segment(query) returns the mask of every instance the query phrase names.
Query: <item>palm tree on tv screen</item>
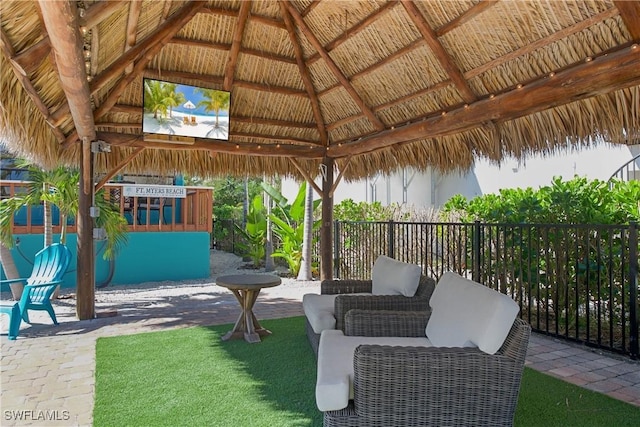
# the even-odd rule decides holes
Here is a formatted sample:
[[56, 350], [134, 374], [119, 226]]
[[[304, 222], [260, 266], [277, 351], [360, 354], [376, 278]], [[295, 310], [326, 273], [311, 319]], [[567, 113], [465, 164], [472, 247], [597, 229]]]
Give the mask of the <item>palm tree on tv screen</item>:
[[169, 117], [172, 117], [172, 112], [173, 108], [182, 104], [186, 101], [185, 95], [181, 92], [176, 91], [177, 84], [169, 83], [163, 84], [162, 95], [163, 96], [162, 100], [167, 107], [169, 107]]
[[198, 107], [203, 107], [207, 113], [214, 112], [216, 117], [216, 121], [214, 127], [206, 134], [207, 138], [212, 133], [216, 133], [219, 131], [228, 131], [224, 126], [220, 126], [219, 121], [219, 116], [221, 111], [228, 111], [230, 104], [230, 93], [228, 92], [211, 89], [197, 88], [196, 91], [203, 95], [204, 99], [198, 102]]
[[158, 118], [158, 113], [166, 116], [167, 106], [163, 101], [163, 90], [161, 82], [154, 80], [144, 80], [144, 87], [145, 94], [144, 99], [144, 109], [147, 111], [153, 112], [153, 118], [157, 120]]

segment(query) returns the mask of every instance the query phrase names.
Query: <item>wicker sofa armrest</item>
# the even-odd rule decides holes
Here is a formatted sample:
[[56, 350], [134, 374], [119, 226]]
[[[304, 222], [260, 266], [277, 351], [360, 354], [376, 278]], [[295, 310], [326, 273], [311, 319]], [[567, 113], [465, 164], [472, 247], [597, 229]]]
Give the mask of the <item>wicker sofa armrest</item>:
[[336, 320], [336, 329], [344, 330], [345, 317], [349, 311], [354, 309], [369, 310], [410, 311], [427, 311], [429, 308], [429, 302], [427, 298], [423, 297], [407, 297], [399, 295], [345, 295], [337, 296], [334, 303], [334, 312]]
[[430, 311], [376, 311], [353, 309], [348, 312], [346, 316], [345, 327], [345, 336], [393, 337], [424, 337], [427, 323], [431, 313]]
[[429, 348], [364, 345], [357, 348], [354, 357], [354, 411], [363, 418], [361, 425], [376, 425], [375, 420], [384, 420], [383, 425], [411, 425], [418, 418], [422, 425], [512, 425], [516, 407], [523, 366], [507, 356], [486, 354], [475, 348]]
[[372, 293], [372, 280], [367, 280], [347, 279], [345, 280], [323, 280], [321, 283], [321, 294], [338, 294], [361, 293]]

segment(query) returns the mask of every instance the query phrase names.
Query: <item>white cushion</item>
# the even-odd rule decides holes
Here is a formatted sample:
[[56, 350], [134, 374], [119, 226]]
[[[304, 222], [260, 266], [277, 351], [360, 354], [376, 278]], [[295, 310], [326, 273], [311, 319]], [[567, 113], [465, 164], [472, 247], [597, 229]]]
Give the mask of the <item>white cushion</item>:
[[407, 297], [413, 297], [418, 287], [421, 274], [421, 267], [417, 265], [402, 262], [391, 258], [381, 254], [375, 261], [372, 272], [372, 293], [375, 295], [403, 295]]
[[305, 294], [302, 299], [303, 309], [306, 317], [316, 334], [320, 333], [326, 329], [335, 329], [336, 321], [334, 314], [335, 299], [337, 295], [330, 294], [326, 295], [314, 294]]
[[400, 346], [428, 347], [432, 345], [426, 337], [376, 337], [344, 336], [343, 332], [338, 330], [324, 330], [321, 335], [318, 352], [316, 392], [316, 403], [319, 411], [338, 410], [346, 407], [350, 399], [353, 399], [354, 392], [353, 388], [354, 370], [353, 361], [355, 349], [361, 344], [370, 344]]
[[451, 272], [447, 272], [440, 278], [430, 299], [430, 304], [432, 311], [426, 329], [426, 335], [434, 346], [441, 347], [455, 347], [476, 346], [485, 353], [492, 354], [496, 353], [504, 342], [519, 311], [517, 303], [509, 297], [478, 283]]

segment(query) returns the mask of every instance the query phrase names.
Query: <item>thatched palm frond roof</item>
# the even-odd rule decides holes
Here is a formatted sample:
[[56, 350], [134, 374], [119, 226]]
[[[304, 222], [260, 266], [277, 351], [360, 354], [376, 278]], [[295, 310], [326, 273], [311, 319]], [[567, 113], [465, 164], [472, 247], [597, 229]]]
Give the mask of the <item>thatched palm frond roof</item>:
[[[315, 176], [324, 157], [330, 157], [348, 180], [409, 166], [422, 169], [432, 166], [444, 171], [469, 168], [477, 156], [499, 161], [506, 155], [520, 156], [589, 142], [600, 137], [615, 143], [634, 144], [640, 137], [640, 1], [482, 1], [468, 0], [394, 1], [274, 0], [252, 1], [43, 1], [4, 0], [0, 5], [2, 55], [0, 61], [0, 141], [15, 154], [33, 159], [44, 166], [79, 163], [79, 140], [98, 138], [112, 144], [111, 152], [95, 156], [97, 173], [180, 171], [199, 176], [274, 174]], [[229, 141], [195, 139], [191, 145], [160, 142], [142, 134], [142, 77], [231, 91]]]

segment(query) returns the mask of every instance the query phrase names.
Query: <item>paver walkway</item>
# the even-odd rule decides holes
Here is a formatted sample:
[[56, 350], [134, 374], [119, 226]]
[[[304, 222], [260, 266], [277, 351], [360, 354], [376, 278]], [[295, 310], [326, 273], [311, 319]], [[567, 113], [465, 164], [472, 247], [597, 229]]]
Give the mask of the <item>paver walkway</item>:
[[[97, 293], [107, 302], [96, 304], [98, 314], [117, 309], [117, 316], [77, 322], [74, 311], [75, 301], [71, 299], [56, 300], [55, 305], [61, 325], [53, 327], [46, 314], [34, 313], [35, 326], [24, 326], [17, 341], [9, 341], [6, 336], [6, 315], [1, 322], [3, 334], [0, 338], [1, 362], [1, 426], [91, 426], [94, 400], [95, 344], [98, 337], [154, 331], [189, 326], [234, 323], [239, 313], [238, 303], [228, 290], [212, 284], [118, 290], [114, 287]], [[640, 364], [620, 357], [609, 356], [550, 338], [534, 334], [531, 339], [527, 360], [528, 366], [590, 389], [605, 393], [640, 407]], [[301, 300], [304, 293], [319, 292], [319, 282], [305, 282], [297, 285], [286, 282], [279, 287], [264, 289], [257, 301], [254, 311], [259, 319], [290, 317], [303, 314]]]

